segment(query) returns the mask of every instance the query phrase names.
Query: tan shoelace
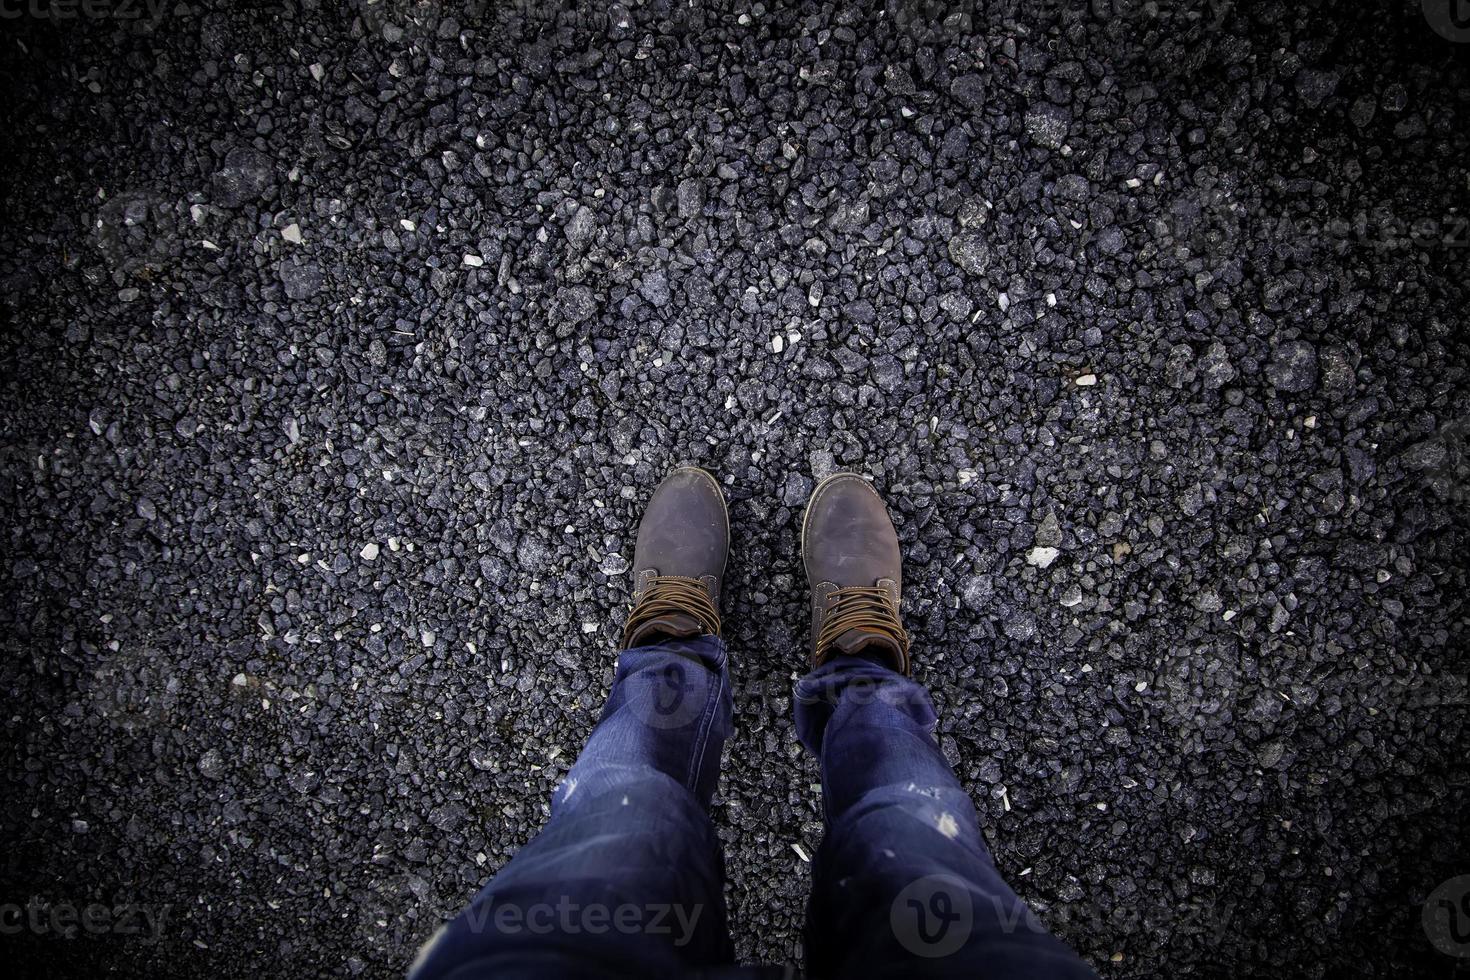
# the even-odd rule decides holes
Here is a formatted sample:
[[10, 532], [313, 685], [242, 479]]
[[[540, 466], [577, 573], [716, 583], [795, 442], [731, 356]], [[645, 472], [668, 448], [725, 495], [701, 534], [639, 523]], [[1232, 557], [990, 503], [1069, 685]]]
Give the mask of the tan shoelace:
[[631, 610], [624, 632], [624, 648], [638, 628], [651, 621], [672, 615], [685, 615], [695, 620], [701, 628], [701, 634], [720, 634], [720, 618], [715, 604], [699, 579], [681, 576], [655, 576], [650, 581], [641, 598]]
[[849, 630], [858, 629], [879, 634], [892, 640], [900, 651], [902, 660], [901, 671], [906, 673], [908, 668], [909, 636], [901, 625], [897, 611], [887, 590], [881, 587], [859, 587], [838, 588], [829, 597], [829, 606], [817, 641], [815, 663], [819, 666], [829, 658], [832, 647], [836, 640]]

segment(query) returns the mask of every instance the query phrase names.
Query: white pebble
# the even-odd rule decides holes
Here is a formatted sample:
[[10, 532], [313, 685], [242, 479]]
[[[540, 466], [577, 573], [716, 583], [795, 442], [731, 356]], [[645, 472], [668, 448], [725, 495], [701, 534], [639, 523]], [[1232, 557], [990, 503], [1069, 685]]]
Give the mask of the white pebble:
[[380, 550], [379, 545], [374, 542], [369, 542], [360, 550], [360, 556], [367, 561], [373, 561], [378, 557]]
[[1097, 375], [1088, 373], [1080, 376], [1076, 379], [1075, 384], [1080, 387], [1087, 387], [1094, 386], [1097, 382]]
[[1043, 569], [1048, 568], [1060, 554], [1058, 548], [1037, 546], [1029, 550], [1026, 557], [1028, 564]]

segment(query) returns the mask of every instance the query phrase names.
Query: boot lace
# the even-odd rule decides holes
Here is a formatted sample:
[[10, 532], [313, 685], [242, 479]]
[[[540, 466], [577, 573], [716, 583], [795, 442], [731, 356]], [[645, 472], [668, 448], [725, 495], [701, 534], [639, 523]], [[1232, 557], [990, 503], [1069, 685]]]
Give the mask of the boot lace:
[[829, 597], [829, 607], [818, 637], [815, 661], [819, 665], [826, 661], [836, 640], [849, 630], [858, 629], [879, 634], [892, 640], [900, 651], [903, 664], [903, 672], [907, 672], [909, 653], [909, 636], [902, 626], [896, 609], [887, 590], [881, 587], [858, 587], [837, 588]]
[[720, 618], [714, 602], [699, 579], [685, 576], [656, 576], [651, 579], [641, 598], [631, 610], [624, 632], [624, 646], [628, 647], [630, 639], [640, 627], [653, 620], [671, 615], [682, 614], [695, 620], [701, 628], [701, 634], [720, 635]]

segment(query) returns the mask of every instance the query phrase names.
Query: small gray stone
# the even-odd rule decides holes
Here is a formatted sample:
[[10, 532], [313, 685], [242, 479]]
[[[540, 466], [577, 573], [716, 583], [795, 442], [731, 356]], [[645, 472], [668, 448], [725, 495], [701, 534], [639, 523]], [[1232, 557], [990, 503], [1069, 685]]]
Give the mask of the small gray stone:
[[560, 288], [553, 298], [549, 312], [549, 320], [561, 336], [569, 335], [570, 329], [588, 320], [597, 310], [596, 298], [591, 288], [586, 285], [574, 285]]
[[1276, 347], [1265, 371], [1267, 378], [1276, 389], [1290, 393], [1299, 393], [1309, 390], [1315, 385], [1318, 374], [1317, 356], [1314, 347], [1305, 341], [1297, 340], [1287, 342]]
[[949, 239], [948, 249], [950, 257], [960, 268], [974, 275], [984, 272], [990, 261], [990, 249], [983, 235], [973, 230], [966, 230]]
[[1036, 530], [1034, 540], [1034, 545], [1050, 548], [1059, 547], [1062, 542], [1062, 535], [1057, 516], [1054, 510], [1048, 510]]
[[686, 220], [696, 217], [702, 208], [704, 201], [704, 188], [702, 182], [695, 178], [686, 178], [678, 184], [676, 192], [678, 214], [681, 219]]
[[1211, 344], [1199, 362], [1204, 376], [1203, 383], [1207, 389], [1216, 390], [1233, 380], [1237, 373], [1231, 361], [1228, 351], [1223, 343], [1216, 341]]
[[225, 775], [226, 767], [221, 754], [217, 749], [210, 748], [200, 757], [197, 763], [198, 771], [207, 778], [213, 780], [221, 779]]
[[223, 164], [213, 177], [213, 198], [215, 203], [221, 207], [232, 209], [259, 199], [270, 184], [272, 167], [271, 161], [263, 154], [249, 146], [232, 149], [226, 156]]
[[1065, 142], [1070, 124], [1070, 117], [1066, 110], [1051, 103], [1041, 103], [1027, 108], [1025, 115], [1025, 127], [1027, 133], [1037, 145], [1052, 149], [1059, 149]]
[[813, 488], [812, 480], [804, 475], [796, 472], [790, 472], [786, 477], [783, 494], [783, 501], [789, 507], [796, 507], [804, 504], [810, 495]]
[[1258, 747], [1257, 752], [1257, 762], [1262, 768], [1269, 769], [1275, 767], [1284, 756], [1284, 745], [1279, 741], [1270, 741]]
[[980, 75], [971, 73], [959, 76], [952, 81], [950, 88], [950, 95], [965, 108], [975, 112], [983, 108], [985, 101], [986, 84], [984, 78]]
[[652, 305], [660, 308], [668, 304], [671, 298], [671, 292], [666, 275], [662, 270], [653, 270], [644, 274], [638, 288], [639, 294]]
[[323, 277], [317, 264], [308, 260], [287, 259], [280, 264], [279, 271], [284, 290], [287, 297], [293, 300], [306, 300], [316, 295], [322, 285]]

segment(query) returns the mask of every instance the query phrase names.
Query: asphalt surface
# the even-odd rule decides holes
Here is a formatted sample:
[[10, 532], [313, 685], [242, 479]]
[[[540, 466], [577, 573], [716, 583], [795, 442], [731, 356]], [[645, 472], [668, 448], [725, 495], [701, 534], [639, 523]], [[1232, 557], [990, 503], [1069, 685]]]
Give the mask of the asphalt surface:
[[[808, 639], [797, 540], [801, 508], [816, 480], [841, 467], [867, 473], [891, 503], [905, 549], [905, 617], [941, 714], [942, 744], [980, 810], [1000, 868], [1045, 920], [1107, 976], [1463, 976], [1422, 928], [1424, 902], [1467, 864], [1467, 582], [1470, 50], [1431, 31], [1417, 3], [1121, 4], [817, 4], [505, 4], [451, 10], [410, 2], [145, 5], [117, 0], [65, 21], [14, 5], [0, 27], [5, 154], [0, 265], [4, 511], [3, 902], [35, 913], [0, 949], [27, 976], [399, 976], [419, 943], [535, 832], [604, 699], [629, 588], [627, 570], [642, 499], [671, 463], [699, 462], [724, 480], [736, 538], [725, 615], [736, 666], [737, 725], [714, 814], [727, 850], [733, 931], [743, 960], [795, 963], [820, 815], [816, 769], [794, 742], [789, 691]], [[56, 910], [92, 906], [100, 935], [56, 936]]]

